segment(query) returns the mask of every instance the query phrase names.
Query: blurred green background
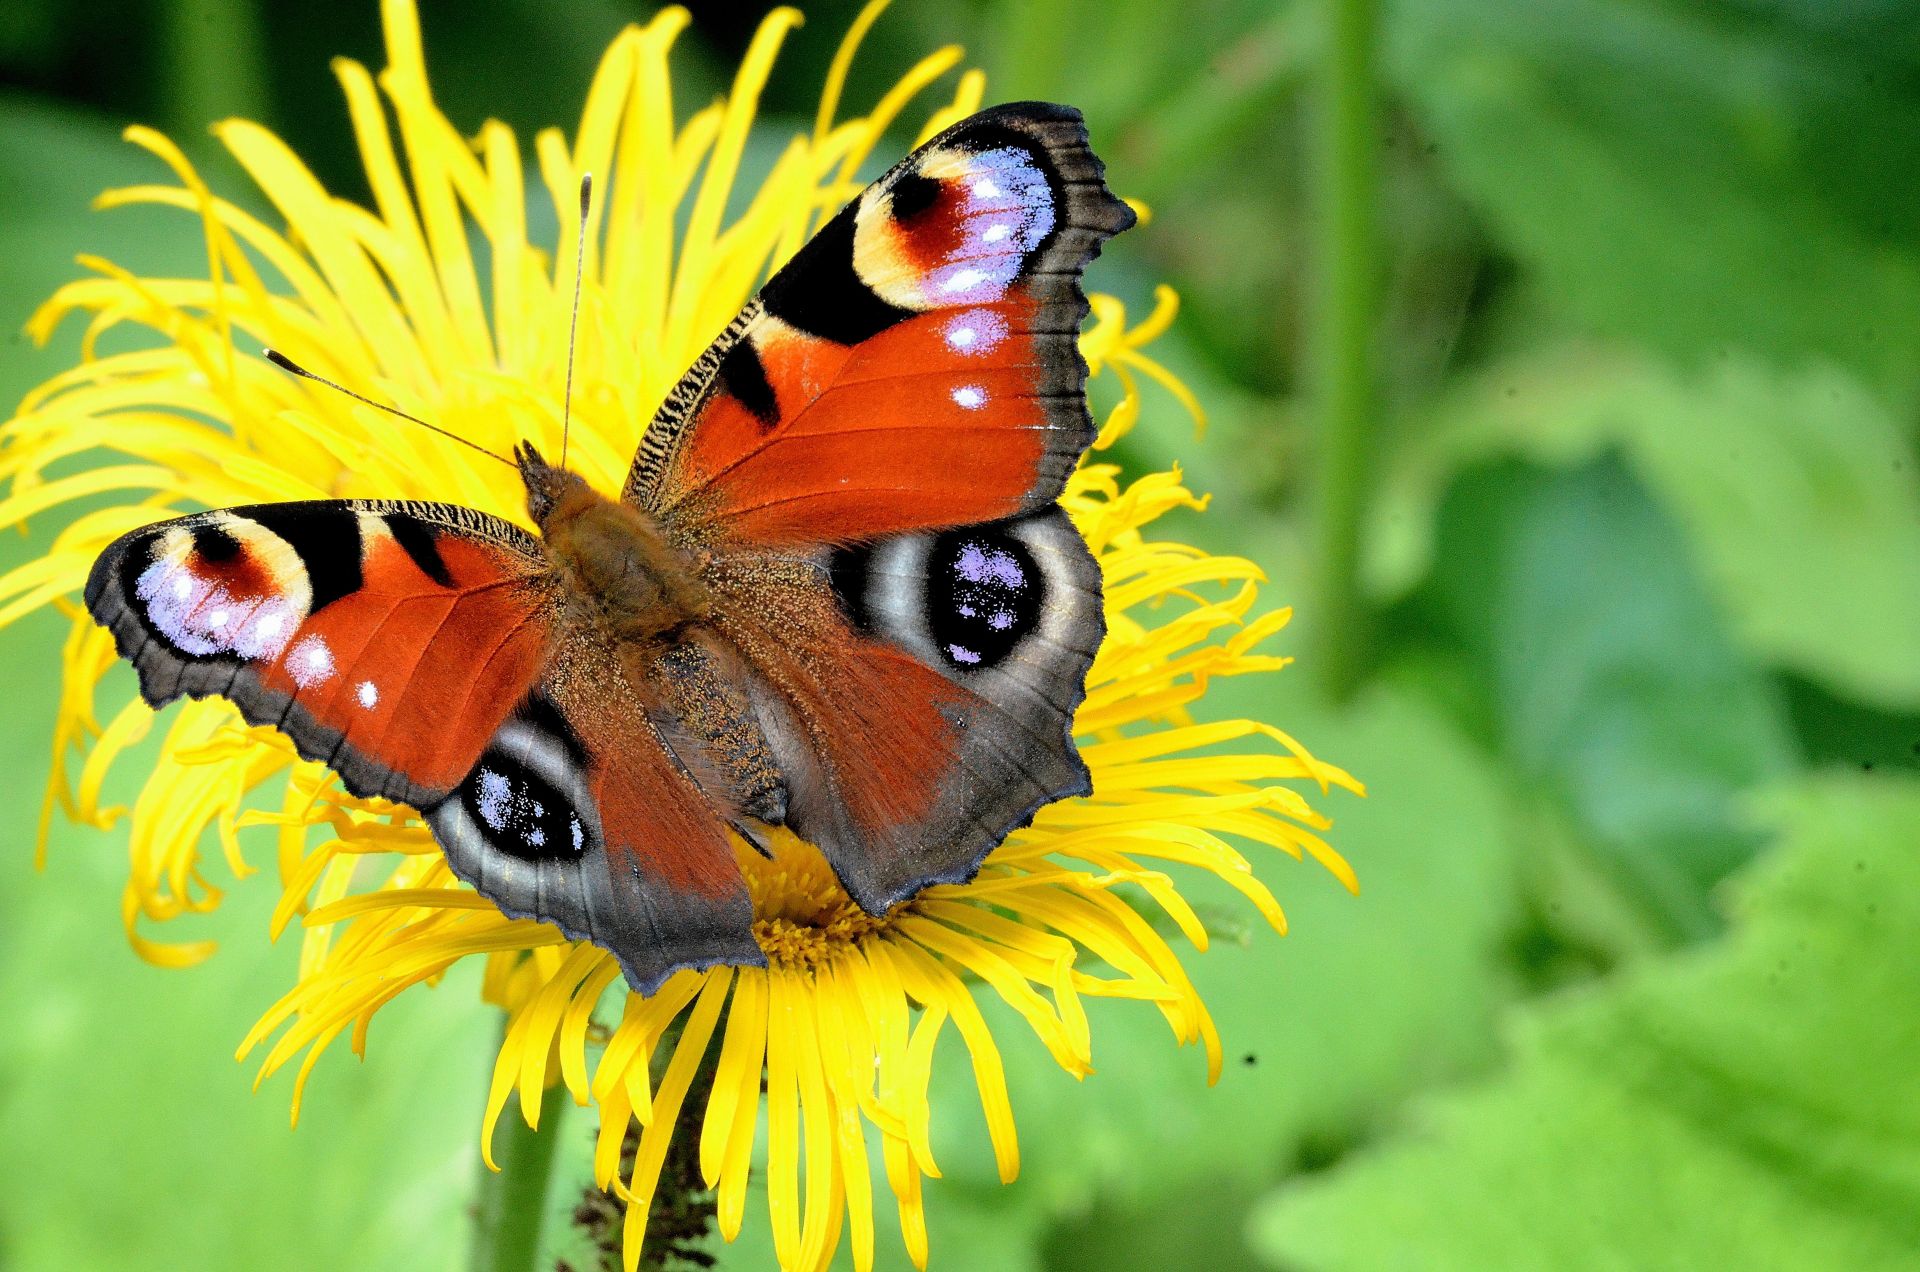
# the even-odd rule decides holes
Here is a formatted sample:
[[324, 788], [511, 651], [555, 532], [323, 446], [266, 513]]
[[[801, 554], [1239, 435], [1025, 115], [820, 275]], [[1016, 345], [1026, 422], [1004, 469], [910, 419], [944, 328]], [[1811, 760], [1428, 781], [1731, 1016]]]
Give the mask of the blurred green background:
[[[1365, 889], [1356, 902], [1316, 870], [1276, 859], [1266, 871], [1294, 922], [1285, 940], [1249, 926], [1190, 963], [1230, 1048], [1217, 1088], [1151, 1012], [1113, 1003], [1094, 1022], [1098, 1076], [1077, 1087], [1014, 1027], [1002, 1030], [1026, 1163], [1018, 1185], [999, 1188], [959, 1055], [943, 1055], [942, 1180], [928, 1189], [935, 1268], [1920, 1267], [1920, 15], [1900, 0], [1398, 0], [1385, 6], [1233, 0], [898, 0], [857, 63], [851, 102], [867, 103], [916, 56], [956, 40], [989, 72], [989, 100], [1047, 97], [1083, 107], [1116, 187], [1156, 212], [1097, 264], [1093, 282], [1142, 308], [1164, 279], [1186, 304], [1160, 354], [1201, 394], [1214, 423], [1197, 441], [1170, 399], [1155, 398], [1124, 456], [1138, 471], [1178, 461], [1216, 503], [1168, 529], [1260, 562], [1301, 616], [1279, 643], [1303, 664], [1262, 682], [1219, 685], [1209, 710], [1272, 719], [1369, 782], [1370, 799], [1324, 802]], [[475, 1002], [472, 969], [380, 1013], [368, 1064], [329, 1054], [290, 1135], [284, 1078], [253, 1095], [231, 1048], [290, 979], [295, 949], [264, 944], [269, 888], [248, 885], [185, 936], [221, 938], [221, 955], [185, 974], [138, 963], [118, 928], [125, 838], [57, 827], [46, 873], [30, 865], [62, 625], [46, 614], [0, 634], [8, 692], [0, 904], [0, 1266], [11, 1270], [463, 1267], [480, 1101], [496, 1023]], [[366, 197], [328, 58], [383, 62], [373, 0], [5, 0], [0, 53], [0, 391], [8, 401], [73, 359], [76, 331], [36, 352], [17, 329], [85, 249], [158, 273], [204, 269], [196, 224], [168, 213], [85, 213], [94, 191], [164, 175], [116, 135], [131, 120], [165, 126], [243, 203], [246, 186], [213, 152], [204, 125], [240, 113], [277, 128], [338, 193]], [[422, 15], [437, 95], [457, 124], [570, 125], [605, 42], [651, 8], [618, 0], [466, 0]], [[803, 126], [852, 7], [817, 3], [784, 55], [764, 109], [769, 130]], [[761, 7], [699, 5], [676, 71], [682, 109], [722, 87]], [[725, 1268], [771, 1267], [761, 1191]], [[553, 1213], [566, 1211], [591, 1129], [576, 1116]], [[905, 1266], [896, 1236], [881, 1233], [882, 1267]], [[9, 535], [0, 565], [24, 560], [33, 542]]]

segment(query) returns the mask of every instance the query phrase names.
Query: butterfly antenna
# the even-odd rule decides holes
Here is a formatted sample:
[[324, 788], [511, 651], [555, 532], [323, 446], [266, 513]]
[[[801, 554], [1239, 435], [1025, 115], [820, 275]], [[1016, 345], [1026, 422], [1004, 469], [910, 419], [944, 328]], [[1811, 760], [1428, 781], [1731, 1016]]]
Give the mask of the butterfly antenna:
[[296, 376], [316, 382], [381, 411], [416, 424], [511, 467], [519, 468], [513, 461], [452, 432], [391, 406], [378, 402], [304, 368], [274, 349], [268, 348], [262, 351], [264, 357], [278, 367]]
[[559, 466], [565, 467], [570, 426], [571, 392], [582, 282], [584, 271], [584, 246], [591, 193], [592, 177], [590, 172], [583, 174], [579, 190], [579, 213], [576, 252], [576, 275], [570, 324], [565, 394], [563, 401], [563, 434]]

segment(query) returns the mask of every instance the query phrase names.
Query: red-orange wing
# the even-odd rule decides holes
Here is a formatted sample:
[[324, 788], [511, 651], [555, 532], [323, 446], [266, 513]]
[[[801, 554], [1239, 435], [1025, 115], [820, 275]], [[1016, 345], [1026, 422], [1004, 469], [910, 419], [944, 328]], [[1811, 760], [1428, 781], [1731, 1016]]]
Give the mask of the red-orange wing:
[[949, 129], [897, 165], [836, 216], [778, 272], [675, 389], [643, 437], [624, 494], [681, 536], [761, 547], [869, 542], [886, 534], [991, 521], [1051, 505], [1093, 436], [1076, 333], [1087, 309], [1078, 275], [1106, 238], [1134, 223], [1133, 213], [1107, 191], [1078, 113], [1065, 107], [1028, 102], [985, 111]]
[[453, 505], [380, 501], [324, 501], [252, 506], [202, 513], [146, 527], [118, 539], [94, 563], [85, 602], [138, 672], [143, 696], [156, 707], [179, 696], [231, 698], [251, 723], [273, 725], [288, 734], [301, 754], [336, 769], [350, 792], [429, 807], [459, 783], [510, 710], [538, 681], [552, 643], [552, 613], [537, 579], [545, 563], [538, 541], [508, 523]]

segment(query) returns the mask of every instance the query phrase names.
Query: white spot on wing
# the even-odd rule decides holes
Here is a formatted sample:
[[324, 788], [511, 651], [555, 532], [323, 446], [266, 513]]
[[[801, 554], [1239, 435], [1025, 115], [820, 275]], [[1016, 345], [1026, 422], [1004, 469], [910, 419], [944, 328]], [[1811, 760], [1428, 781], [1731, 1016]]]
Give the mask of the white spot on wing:
[[966, 409], [973, 410], [981, 408], [986, 403], [986, 392], [976, 384], [956, 387], [951, 393], [952, 401]]
[[287, 656], [285, 664], [288, 673], [298, 687], [304, 689], [318, 685], [331, 678], [335, 670], [333, 656], [324, 639], [317, 634], [307, 636], [295, 644]]
[[270, 659], [278, 655], [288, 639], [289, 614], [287, 606], [279, 600], [272, 600], [253, 608], [248, 619], [244, 619], [233, 641], [233, 649], [247, 658]]
[[379, 695], [376, 685], [370, 680], [364, 680], [356, 687], [356, 692], [359, 703], [363, 708], [371, 709], [379, 702]]
[[957, 352], [967, 354], [981, 354], [991, 351], [999, 345], [1006, 335], [1006, 324], [999, 314], [990, 309], [967, 309], [951, 318], [942, 331], [948, 347]]

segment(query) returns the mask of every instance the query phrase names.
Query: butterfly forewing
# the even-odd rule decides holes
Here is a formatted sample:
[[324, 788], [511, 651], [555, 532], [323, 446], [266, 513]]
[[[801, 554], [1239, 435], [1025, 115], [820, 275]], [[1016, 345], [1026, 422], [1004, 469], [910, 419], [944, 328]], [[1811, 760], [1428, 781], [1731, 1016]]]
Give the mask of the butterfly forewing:
[[1027, 102], [986, 111], [945, 131], [882, 177], [837, 215], [777, 273], [673, 392], [644, 437], [626, 486], [626, 497], [695, 533], [703, 528], [758, 546], [869, 541], [887, 534], [995, 520], [1050, 505], [1094, 435], [1083, 397], [1085, 370], [1076, 335], [1087, 310], [1078, 275], [1106, 238], [1134, 223], [1133, 213], [1106, 190], [1077, 111]]
[[179, 696], [225, 695], [254, 723], [278, 726], [309, 756], [335, 767], [351, 792], [425, 806], [443, 797], [459, 782], [512, 706], [537, 680], [548, 657], [552, 623], [540, 580], [543, 558], [538, 540], [507, 523], [451, 505], [373, 501], [319, 501], [218, 510], [161, 523], [123, 536], [97, 559], [86, 590], [87, 605], [139, 672], [143, 696], [155, 706]]

